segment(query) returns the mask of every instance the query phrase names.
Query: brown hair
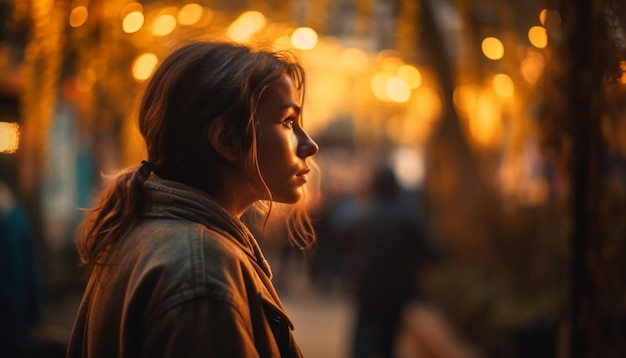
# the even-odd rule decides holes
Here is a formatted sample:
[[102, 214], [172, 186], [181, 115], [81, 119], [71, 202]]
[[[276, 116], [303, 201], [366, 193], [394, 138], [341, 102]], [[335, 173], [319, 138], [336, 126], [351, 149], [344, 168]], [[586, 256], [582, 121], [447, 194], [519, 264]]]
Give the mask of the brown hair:
[[[239, 142], [241, 153], [248, 153], [250, 163], [261, 178], [256, 155], [256, 135], [257, 123], [255, 112], [264, 93], [288, 75], [294, 80], [304, 98], [304, 69], [289, 52], [253, 51], [249, 46], [219, 42], [201, 42], [189, 43], [177, 49], [164, 59], [148, 83], [139, 108], [139, 129], [145, 140], [148, 158], [154, 172], [162, 178], [183, 183], [207, 192], [219, 185], [220, 176], [215, 169], [227, 164], [225, 159], [216, 153], [210, 144], [207, 128], [213, 119], [226, 118]], [[136, 224], [144, 197], [144, 183], [150, 173], [134, 166], [118, 174], [100, 198], [96, 206], [89, 210], [79, 229], [77, 240], [77, 247], [82, 262], [89, 265], [106, 263], [106, 254], [124, 234]], [[290, 230], [290, 240], [299, 247], [309, 248], [316, 239], [304, 200], [301, 205], [296, 205], [288, 219]], [[271, 194], [266, 186], [270, 199]]]

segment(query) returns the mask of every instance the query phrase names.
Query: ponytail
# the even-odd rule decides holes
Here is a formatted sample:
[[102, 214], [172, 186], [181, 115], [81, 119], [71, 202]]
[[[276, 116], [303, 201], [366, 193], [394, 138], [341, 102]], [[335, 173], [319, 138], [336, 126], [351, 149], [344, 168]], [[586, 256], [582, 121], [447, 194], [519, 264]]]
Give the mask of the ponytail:
[[81, 262], [87, 266], [102, 265], [108, 264], [107, 254], [123, 235], [129, 231], [137, 222], [137, 214], [142, 207], [145, 195], [144, 190], [144, 183], [150, 175], [152, 168], [152, 163], [143, 161], [141, 166], [127, 169], [114, 176], [106, 191], [101, 195], [95, 207], [88, 209], [85, 218], [78, 229], [76, 244]]

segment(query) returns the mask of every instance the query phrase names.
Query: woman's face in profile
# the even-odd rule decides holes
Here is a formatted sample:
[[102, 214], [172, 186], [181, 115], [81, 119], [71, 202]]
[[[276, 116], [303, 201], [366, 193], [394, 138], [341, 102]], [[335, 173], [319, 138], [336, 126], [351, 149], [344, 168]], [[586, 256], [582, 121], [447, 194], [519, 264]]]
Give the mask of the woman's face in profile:
[[307, 162], [307, 158], [317, 153], [319, 147], [308, 135], [302, 126], [302, 122], [300, 102], [300, 94], [290, 76], [285, 76], [279, 84], [268, 91], [258, 108], [258, 123], [257, 154], [260, 171], [272, 195], [273, 201], [285, 203], [295, 203], [303, 196], [302, 188], [308, 180], [309, 166]]

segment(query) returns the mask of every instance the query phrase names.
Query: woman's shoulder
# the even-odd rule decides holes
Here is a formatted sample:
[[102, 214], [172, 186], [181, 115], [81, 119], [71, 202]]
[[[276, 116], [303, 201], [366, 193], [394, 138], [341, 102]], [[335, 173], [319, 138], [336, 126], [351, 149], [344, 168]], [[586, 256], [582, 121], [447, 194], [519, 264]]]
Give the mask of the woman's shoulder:
[[246, 284], [251, 281], [245, 276], [254, 275], [253, 270], [245, 252], [230, 238], [224, 234], [198, 223], [166, 220], [158, 220], [153, 222], [141, 224], [132, 234], [131, 240], [136, 242], [135, 247], [127, 247], [126, 255], [135, 256], [131, 285], [143, 290], [148, 290], [160, 307], [170, 307], [192, 299], [203, 298], [222, 301], [237, 306], [247, 294]]
[[247, 249], [240, 241], [215, 227], [189, 221], [179, 220], [164, 220], [160, 219], [150, 221], [139, 226], [133, 235], [137, 241], [137, 247], [131, 249], [138, 250], [139, 256], [137, 261], [145, 266], [144, 270], [155, 271], [166, 278], [166, 282], [188, 286], [190, 289], [197, 290], [221, 288], [224, 292], [231, 288], [234, 279], [240, 278], [252, 269]]
[[205, 265], [223, 264], [228, 262], [247, 260], [247, 254], [250, 250], [246, 245], [244, 239], [236, 237], [219, 227], [185, 220], [160, 220], [153, 220], [138, 228], [137, 235], [149, 237], [146, 249], [158, 253], [160, 258], [166, 262], [171, 261], [176, 266], [180, 265], [179, 259], [188, 262], [194, 262], [194, 259]]
[[160, 220], [150, 220], [139, 225], [133, 234], [137, 243], [138, 248], [143, 255], [150, 256], [150, 261], [166, 268], [173, 268], [198, 272], [199, 267], [210, 268], [217, 266], [226, 268], [235, 262], [247, 260], [246, 248], [241, 241], [216, 227], [208, 226], [204, 224], [183, 220]]

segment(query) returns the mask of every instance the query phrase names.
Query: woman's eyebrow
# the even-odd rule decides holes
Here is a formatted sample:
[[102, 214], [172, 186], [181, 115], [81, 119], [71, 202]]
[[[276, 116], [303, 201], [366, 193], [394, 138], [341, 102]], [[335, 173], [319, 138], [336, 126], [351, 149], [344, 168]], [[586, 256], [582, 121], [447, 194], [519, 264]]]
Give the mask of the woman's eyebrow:
[[298, 116], [301, 112], [301, 108], [299, 105], [293, 104], [287, 104], [283, 106], [282, 105], [282, 109], [286, 111], [290, 109], [293, 110]]

